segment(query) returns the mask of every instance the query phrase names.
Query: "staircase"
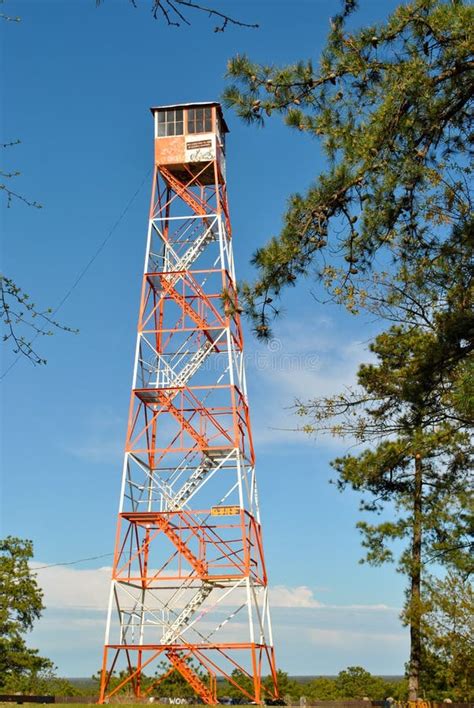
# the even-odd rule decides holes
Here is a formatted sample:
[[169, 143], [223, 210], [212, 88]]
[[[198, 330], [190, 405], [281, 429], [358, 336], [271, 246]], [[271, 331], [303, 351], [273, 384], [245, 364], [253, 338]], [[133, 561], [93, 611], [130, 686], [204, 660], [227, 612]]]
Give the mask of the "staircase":
[[153, 388], [184, 387], [189, 380], [204, 362], [212, 351], [216, 351], [217, 340], [213, 343], [207, 339], [190, 357], [188, 361], [177, 374], [175, 368], [179, 363], [189, 355], [189, 350], [184, 349], [186, 341], [168, 362], [163, 356], [159, 355], [158, 361], [155, 369], [156, 377], [154, 381], [149, 381]]
[[217, 705], [217, 698], [214, 692], [209, 689], [186, 661], [179, 653], [172, 649], [171, 649], [166, 652], [168, 660], [183, 677], [205, 704], [212, 705]]
[[[156, 403], [161, 406], [173, 416], [180, 423], [182, 430], [186, 430], [193, 439], [198, 443], [201, 448], [205, 448], [209, 445], [207, 439], [198, 433], [196, 429], [192, 426], [179, 409], [174, 406], [171, 401], [177, 393], [176, 391], [170, 395], [158, 389], [155, 394], [154, 389], [148, 389], [152, 391], [154, 396], [156, 396]], [[148, 400], [152, 400], [149, 397]]]
[[190, 358], [186, 364], [176, 377], [173, 383], [174, 386], [185, 386], [187, 382], [200, 367], [215, 346], [210, 341], [206, 341]]
[[205, 248], [207, 244], [218, 239], [218, 232], [215, 225], [209, 226], [206, 223], [207, 228], [202, 232], [186, 252], [182, 258], [177, 261], [173, 268], [176, 271], [186, 271], [198, 256]]
[[159, 515], [156, 520], [156, 523], [170, 540], [179, 552], [190, 564], [196, 571], [201, 576], [205, 575], [207, 571], [206, 563], [195, 556], [186, 544], [175, 531], [172, 525], [166, 517]]
[[170, 644], [176, 640], [179, 636], [182, 628], [186, 625], [188, 621], [195, 612], [204, 602], [212, 591], [212, 583], [204, 583], [195, 594], [187, 605], [178, 616], [163, 635], [161, 640], [161, 644]]
[[[168, 506], [169, 510], [180, 510], [193, 492], [197, 490], [201, 483], [210, 471], [216, 468], [223, 459], [222, 454], [219, 450], [209, 450], [204, 455], [203, 460], [197, 468], [192, 473], [187, 480], [168, 502]], [[229, 453], [226, 449], [225, 453]]]
[[[210, 242], [217, 240], [219, 236], [216, 224], [210, 226], [206, 224], [206, 228], [197, 238], [185, 253], [183, 257], [177, 260], [173, 267], [173, 271], [163, 277], [162, 283], [164, 291], [173, 298], [200, 328], [206, 331], [206, 321], [198, 315], [192, 306], [173, 287], [182, 276], [174, 271], [186, 271], [194, 261]], [[177, 376], [169, 364], [165, 363], [166, 371], [170, 380], [168, 385], [172, 386], [183, 387], [203, 363], [214, 348], [214, 343], [208, 339], [191, 357]], [[170, 394], [170, 401], [175, 396], [177, 392]], [[157, 371], [157, 385], [159, 387]]]
[[163, 291], [175, 301], [185, 314], [189, 316], [192, 321], [197, 325], [197, 329], [207, 331], [209, 325], [207, 321], [199, 315], [193, 307], [188, 303], [187, 299], [176, 290], [174, 286], [176, 282], [181, 276], [178, 274], [174, 274], [166, 275], [166, 277], [162, 276], [162, 285]]
[[165, 180], [174, 192], [187, 203], [194, 212], [196, 214], [204, 216], [207, 212], [204, 203], [194, 195], [191, 191], [187, 189], [185, 185], [177, 178], [164, 166], [160, 164], [160, 171]]

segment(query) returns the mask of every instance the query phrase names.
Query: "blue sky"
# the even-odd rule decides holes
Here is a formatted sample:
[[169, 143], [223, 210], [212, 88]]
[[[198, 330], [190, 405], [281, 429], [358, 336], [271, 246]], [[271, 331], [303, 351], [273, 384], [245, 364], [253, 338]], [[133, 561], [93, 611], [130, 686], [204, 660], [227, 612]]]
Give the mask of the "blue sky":
[[[93, 0], [8, 0], [1, 10], [21, 17], [21, 23], [2, 23], [2, 143], [20, 138], [22, 144], [8, 151], [6, 169], [19, 169], [18, 190], [45, 206], [40, 212], [17, 203], [2, 211], [2, 269], [27, 290], [40, 305], [56, 307], [96, 251], [137, 190], [141, 189], [104, 248], [57, 315], [80, 334], [59, 333], [36, 342], [49, 364], [36, 368], [22, 359], [2, 381], [2, 533], [33, 538], [37, 566], [102, 555], [112, 551], [131, 374], [153, 155], [150, 105], [218, 99], [224, 87], [226, 59], [240, 51], [259, 61], [283, 63], [319, 55], [331, 15], [339, 8], [336, 0], [235, 2], [236, 16], [261, 25], [259, 30], [229, 28], [223, 33], [213, 33], [214, 22], [196, 15], [191, 28], [168, 28], [150, 17], [149, 0], [139, 0], [136, 10], [125, 0], [106, 0], [98, 10]], [[272, 589], [277, 656], [282, 669], [299, 674], [335, 673], [352, 663], [378, 673], [402, 673], [407, 654], [407, 635], [397, 619], [403, 600], [403, 579], [390, 567], [375, 569], [357, 563], [362, 551], [356, 529], [358, 497], [350, 493], [340, 495], [330, 483], [329, 460], [346, 448], [334, 440], [309, 440], [288, 430], [297, 424], [290, 409], [294, 397], [327, 394], [352, 381], [359, 362], [367, 359], [367, 345], [375, 324], [348, 315], [335, 307], [314, 302], [310, 280], [284, 296], [285, 317], [276, 325], [273, 345], [259, 345], [247, 331], [249, 392], [257, 453], [266, 553]], [[264, 129], [245, 126], [227, 111], [230, 134], [228, 144], [228, 179], [238, 277], [251, 277], [250, 257], [254, 249], [279, 229], [288, 193], [304, 189], [325, 165], [315, 141], [272, 120]], [[92, 561], [38, 571], [48, 608], [31, 637], [31, 643], [54, 659], [63, 675], [89, 675], [99, 666], [103, 630], [109, 556]], [[396, 3], [365, 0], [355, 22], [361, 24], [382, 19]], [[5, 350], [1, 368], [3, 373], [13, 360]]]

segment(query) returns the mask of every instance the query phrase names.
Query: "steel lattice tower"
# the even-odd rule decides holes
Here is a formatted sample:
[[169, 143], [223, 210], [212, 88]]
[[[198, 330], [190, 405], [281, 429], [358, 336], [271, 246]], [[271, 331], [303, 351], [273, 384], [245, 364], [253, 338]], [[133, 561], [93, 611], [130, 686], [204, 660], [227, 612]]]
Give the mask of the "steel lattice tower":
[[[173, 671], [179, 672], [205, 704], [216, 704], [216, 678], [224, 677], [241, 690], [244, 702], [278, 698], [278, 694], [248, 404], [243, 355], [243, 342], [237, 297], [225, 174], [225, 120], [217, 102], [152, 108], [155, 128], [155, 164], [132, 388], [99, 700], [103, 704], [128, 683], [137, 697], [159, 692], [159, 683]], [[154, 684], [145, 686], [142, 675], [152, 676], [159, 667]], [[261, 685], [263, 675], [271, 676], [268, 686]], [[109, 679], [122, 670], [120, 683]]]

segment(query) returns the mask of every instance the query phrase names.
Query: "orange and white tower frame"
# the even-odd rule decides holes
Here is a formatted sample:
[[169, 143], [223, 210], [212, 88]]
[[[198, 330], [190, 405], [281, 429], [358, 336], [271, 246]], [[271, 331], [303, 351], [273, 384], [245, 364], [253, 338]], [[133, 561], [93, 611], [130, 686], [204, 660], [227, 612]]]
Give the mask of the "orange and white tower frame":
[[137, 697], [158, 694], [160, 681], [177, 670], [205, 704], [216, 704], [216, 680], [222, 676], [241, 691], [243, 702], [264, 703], [278, 698], [275, 663], [245, 375], [242, 332], [237, 297], [225, 174], [225, 135], [228, 131], [219, 103], [201, 103], [152, 108], [155, 130], [155, 165], [122, 482], [99, 702], [104, 704], [128, 684]]

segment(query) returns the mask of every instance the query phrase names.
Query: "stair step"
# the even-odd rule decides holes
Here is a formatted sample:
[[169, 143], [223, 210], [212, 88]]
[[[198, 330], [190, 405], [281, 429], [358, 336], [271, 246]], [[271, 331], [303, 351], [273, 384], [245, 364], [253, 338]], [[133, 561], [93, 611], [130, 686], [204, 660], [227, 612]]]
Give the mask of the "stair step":
[[181, 656], [175, 650], [168, 650], [166, 654], [170, 662], [175, 668], [191, 686], [206, 704], [211, 705], [215, 705], [217, 702], [217, 698]]
[[161, 640], [161, 644], [170, 644], [178, 638], [181, 632], [181, 629], [185, 627], [187, 622], [195, 612], [204, 602], [212, 591], [213, 587], [211, 583], [205, 583], [197, 592], [164, 634]]
[[197, 572], [200, 575], [205, 575], [206, 571], [206, 566], [203, 561], [196, 557], [173, 529], [169, 521], [164, 516], [158, 516], [157, 523], [165, 534], [172, 542], [178, 550], [188, 561]]
[[178, 262], [175, 267], [176, 270], [186, 270], [200, 253], [201, 253], [209, 242], [215, 241], [218, 236], [212, 229], [212, 227], [202, 233], [195, 242]]
[[195, 469], [177, 492], [172, 496], [167, 505], [169, 510], [177, 510], [181, 509], [191, 495], [199, 485], [202, 480], [223, 461], [225, 460], [229, 453], [228, 449], [221, 450], [217, 449], [214, 450], [210, 449], [204, 453], [204, 458], [200, 465]]

